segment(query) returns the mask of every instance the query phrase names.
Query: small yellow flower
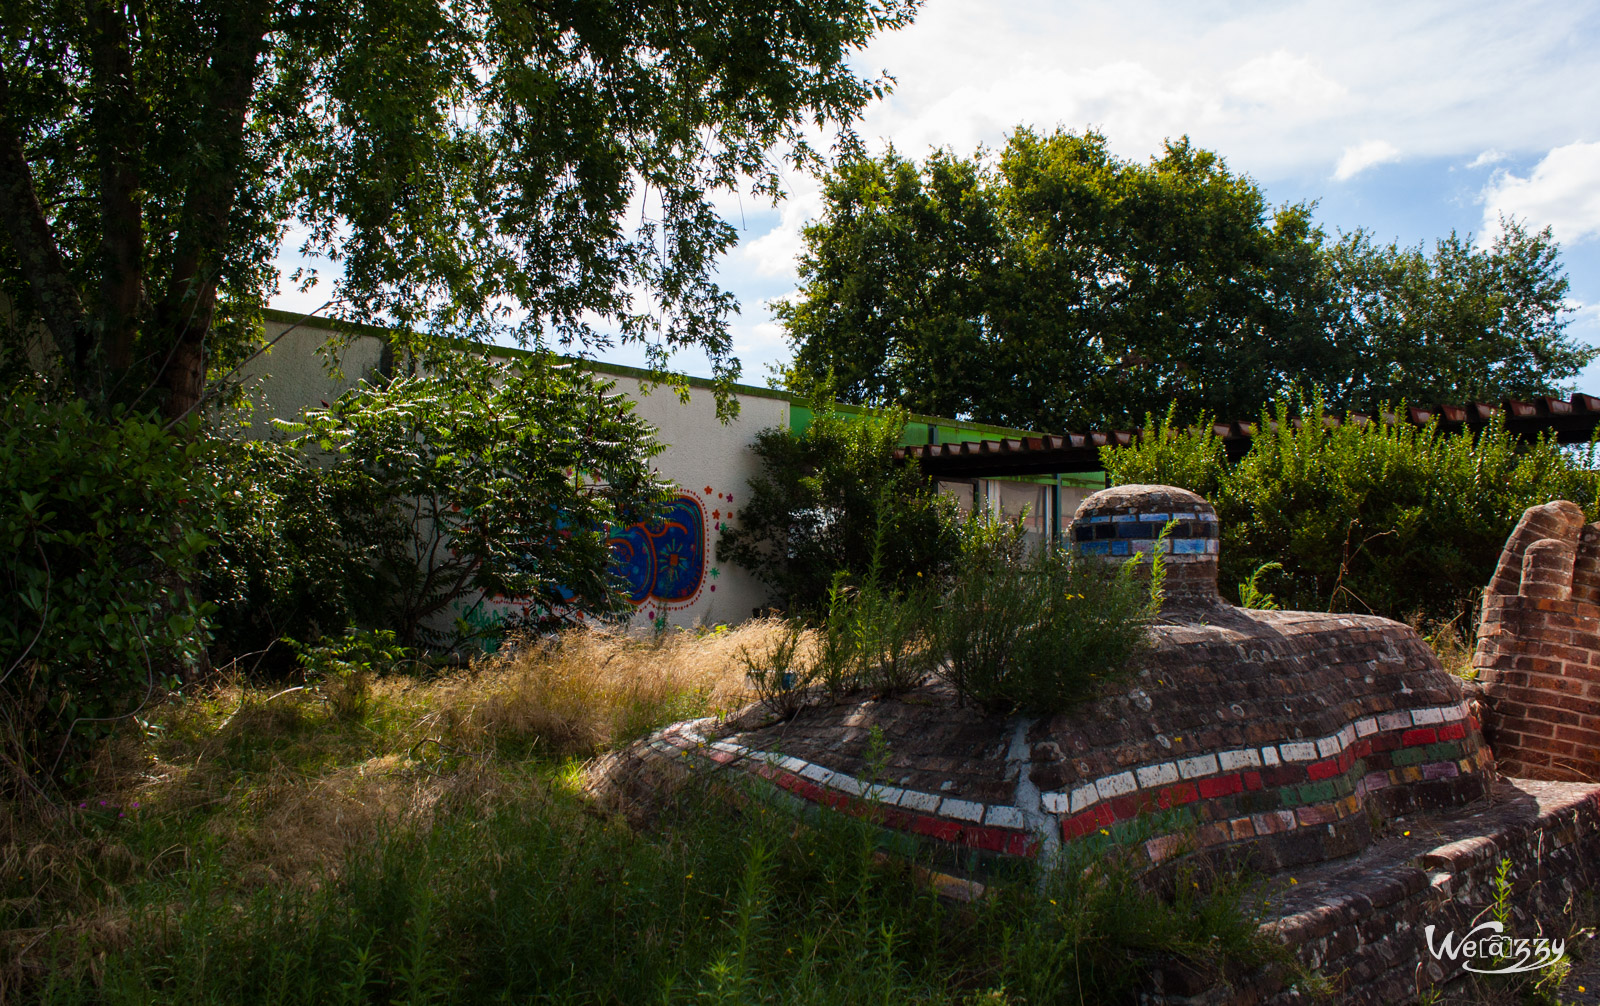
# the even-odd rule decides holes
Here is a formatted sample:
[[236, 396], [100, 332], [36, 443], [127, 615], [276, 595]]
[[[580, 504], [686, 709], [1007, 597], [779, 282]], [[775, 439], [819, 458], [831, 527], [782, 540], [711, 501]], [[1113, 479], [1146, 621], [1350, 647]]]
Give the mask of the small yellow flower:
[[1100, 834], [1105, 835], [1109, 835], [1109, 831], [1103, 828], [1099, 830]]
[[1403, 837], [1409, 837], [1412, 833], [1408, 830], [1407, 830], [1403, 832]]
[[1289, 881], [1291, 885], [1297, 885], [1299, 881], [1295, 878], [1290, 877]]

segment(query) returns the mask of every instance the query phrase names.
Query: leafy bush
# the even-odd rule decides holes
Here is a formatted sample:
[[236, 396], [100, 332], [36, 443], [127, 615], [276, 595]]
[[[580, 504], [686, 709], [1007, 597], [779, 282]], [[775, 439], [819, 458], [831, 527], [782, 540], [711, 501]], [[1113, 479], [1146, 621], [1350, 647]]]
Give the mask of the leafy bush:
[[341, 547], [358, 551], [370, 565], [377, 604], [368, 626], [394, 628], [402, 645], [454, 650], [486, 633], [461, 617], [459, 601], [480, 593], [521, 603], [535, 627], [546, 628], [615, 613], [624, 602], [609, 569], [608, 527], [632, 523], [646, 516], [667, 490], [648, 462], [661, 449], [629, 400], [609, 393], [613, 385], [582, 370], [533, 356], [512, 367], [464, 353], [431, 360], [426, 376], [401, 376], [381, 386], [361, 384], [326, 409], [309, 411], [301, 422], [280, 424], [303, 450], [321, 454], [307, 459], [335, 516]]
[[1545, 437], [1530, 443], [1513, 438], [1497, 420], [1478, 433], [1443, 434], [1435, 423], [1423, 428], [1375, 423], [1323, 427], [1321, 400], [1311, 400], [1297, 409], [1285, 400], [1265, 412], [1248, 455], [1229, 465], [1207, 422], [1192, 430], [1148, 419], [1146, 436], [1127, 448], [1104, 448], [1101, 461], [1119, 483], [1152, 482], [1181, 486], [1204, 494], [1216, 509], [1222, 527], [1220, 579], [1223, 584], [1247, 583], [1293, 608], [1371, 612], [1398, 619], [1416, 616], [1448, 621], [1468, 610], [1491, 575], [1505, 540], [1526, 508], [1562, 497], [1580, 504], [1593, 520], [1600, 502], [1594, 448], [1563, 448]]
[[209, 470], [218, 487], [218, 542], [206, 553], [197, 586], [214, 606], [213, 664], [237, 661], [236, 667], [248, 673], [282, 673], [292, 666], [291, 654], [277, 643], [284, 638], [309, 641], [340, 633], [349, 625], [372, 626], [382, 624], [384, 589], [376, 563], [375, 547], [386, 531], [373, 485], [344, 468], [311, 463], [299, 447], [278, 442], [246, 441], [227, 444], [215, 452]]
[[198, 558], [211, 542], [204, 532], [211, 493], [201, 465], [212, 446], [188, 429], [173, 433], [146, 415], [119, 410], [100, 418], [82, 401], [51, 405], [29, 392], [16, 392], [0, 404], [0, 480], [9, 490], [0, 497], [0, 529], [5, 551], [0, 563], [0, 592], [7, 599], [0, 616], [0, 750], [10, 782], [51, 783], [91, 739], [143, 708], [197, 662], [202, 644], [204, 606], [190, 587]]
[[1002, 523], [977, 513], [970, 519], [961, 568], [951, 583], [935, 624], [938, 650], [947, 662], [940, 671], [965, 698], [996, 712], [1054, 713], [1093, 695], [1104, 682], [1119, 676], [1147, 642], [1146, 626], [1160, 608], [1163, 565], [1158, 553], [1148, 579], [1137, 576], [1138, 554], [1122, 563], [1071, 555], [1049, 547], [1025, 553], [1022, 522]]
[[883, 586], [894, 590], [912, 586], [919, 572], [930, 578], [948, 572], [959, 545], [950, 506], [913, 464], [896, 464], [892, 457], [904, 430], [905, 412], [892, 410], [860, 416], [821, 411], [802, 434], [778, 427], [760, 431], [753, 447], [762, 464], [762, 472], [750, 480], [750, 492], [738, 525], [725, 530], [718, 544], [718, 558], [747, 568], [772, 588], [780, 604], [796, 612], [826, 612], [835, 572], [845, 569], [863, 575], [870, 559]]

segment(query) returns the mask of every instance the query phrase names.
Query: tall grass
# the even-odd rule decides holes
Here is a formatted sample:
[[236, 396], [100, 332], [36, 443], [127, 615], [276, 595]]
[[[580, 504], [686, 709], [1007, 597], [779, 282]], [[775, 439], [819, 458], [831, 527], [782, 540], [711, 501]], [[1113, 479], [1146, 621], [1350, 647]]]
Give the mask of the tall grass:
[[871, 823], [829, 815], [802, 829], [788, 813], [728, 791], [687, 793], [645, 834], [599, 812], [578, 792], [579, 754], [624, 741], [655, 723], [743, 701], [740, 650], [775, 637], [782, 624], [760, 623], [735, 632], [672, 635], [657, 641], [588, 634], [536, 645], [438, 680], [377, 675], [360, 703], [334, 706], [310, 687], [262, 693], [232, 685], [189, 696], [159, 709], [142, 736], [124, 736], [95, 763], [95, 792], [71, 807], [0, 804], [0, 1003], [471, 1003], [495, 1001], [566, 1003], [831, 1003], [1100, 1002], [1129, 990], [1155, 955], [1173, 953], [1214, 974], [1276, 958], [1257, 935], [1244, 887], [1229, 878], [1204, 878], [1173, 904], [1147, 893], [1111, 848], [1046, 878], [1026, 877], [976, 905], [941, 905], [906, 860], [882, 857]]
[[44, 1003], [610, 1003], [959, 1003], [988, 990], [997, 1002], [1102, 1002], [1137, 985], [1147, 956], [1176, 950], [1202, 968], [1249, 967], [1275, 956], [1255, 933], [1236, 885], [1209, 886], [1171, 906], [1142, 891], [1115, 857], [1010, 888], [999, 898], [960, 909], [942, 906], [903, 864], [875, 857], [874, 836], [858, 823], [834, 819], [797, 833], [787, 815], [758, 807], [731, 821], [722, 802], [691, 794], [661, 835], [646, 838], [587, 813], [578, 799], [548, 787], [535, 798], [510, 802], [485, 816], [455, 813], [423, 828], [398, 829], [354, 850], [314, 885], [273, 885], [238, 893], [216, 856], [208, 854], [129, 907], [123, 940], [103, 957], [65, 933], [48, 939], [49, 972], [36, 989]]

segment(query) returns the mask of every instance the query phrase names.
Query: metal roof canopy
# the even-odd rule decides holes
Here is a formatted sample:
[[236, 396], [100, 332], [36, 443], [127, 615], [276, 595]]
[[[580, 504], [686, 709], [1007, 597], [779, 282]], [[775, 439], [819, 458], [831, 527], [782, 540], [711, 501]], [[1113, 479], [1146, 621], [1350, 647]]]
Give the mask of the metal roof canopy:
[[[934, 478], [1001, 478], [1099, 470], [1101, 446], [1129, 446], [1138, 435], [1138, 430], [1006, 438], [947, 444], [913, 445], [896, 450], [896, 459], [917, 458], [923, 471]], [[1484, 403], [1407, 408], [1404, 412], [1324, 414], [1323, 425], [1330, 428], [1347, 422], [1362, 425], [1376, 420], [1392, 426], [1401, 422], [1422, 427], [1436, 420], [1442, 433], [1483, 429], [1495, 416], [1501, 416], [1508, 433], [1527, 440], [1549, 432], [1560, 444], [1589, 443], [1600, 423], [1600, 397], [1575, 393], [1569, 401], [1544, 397], [1528, 401], [1508, 400], [1499, 405]], [[1237, 460], [1247, 452], [1259, 423], [1236, 421], [1214, 424], [1213, 431], [1219, 437], [1230, 460]]]

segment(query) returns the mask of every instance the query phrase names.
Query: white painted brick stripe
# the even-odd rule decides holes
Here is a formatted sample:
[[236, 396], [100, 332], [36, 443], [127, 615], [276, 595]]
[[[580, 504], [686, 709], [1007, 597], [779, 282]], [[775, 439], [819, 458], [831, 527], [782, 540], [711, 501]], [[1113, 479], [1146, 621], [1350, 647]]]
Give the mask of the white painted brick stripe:
[[1026, 819], [1018, 807], [1006, 805], [989, 805], [984, 820], [985, 825], [1017, 830], [1026, 829]]
[[828, 783], [830, 787], [855, 796], [860, 796], [864, 788], [860, 782], [853, 777], [840, 773], [834, 773]]
[[1255, 749], [1242, 749], [1244, 750], [1226, 751], [1219, 753], [1218, 758], [1222, 771], [1232, 771], [1261, 766], [1261, 757]]
[[1216, 757], [1212, 753], [1199, 756], [1178, 760], [1178, 768], [1183, 779], [1192, 779], [1218, 773], [1219, 769]]
[[1301, 741], [1280, 744], [1279, 749], [1284, 761], [1296, 762], [1313, 761], [1317, 759], [1317, 749], [1314, 743]]
[[938, 813], [943, 816], [974, 822], [983, 820], [985, 807], [980, 803], [948, 797], [943, 800], [938, 809]]
[[1149, 788], [1164, 785], [1178, 781], [1179, 777], [1178, 767], [1174, 761], [1141, 767], [1136, 770], [1140, 788]]
[[834, 775], [832, 771], [814, 763], [806, 763], [803, 768], [799, 770], [799, 775], [822, 784], [827, 784]]
[[1139, 788], [1134, 775], [1131, 771], [1105, 777], [1096, 781], [1095, 785], [1101, 799], [1109, 799], [1136, 791]]
[[[1384, 731], [1463, 720], [1471, 713], [1468, 701], [1448, 705], [1396, 711], [1362, 718], [1347, 725], [1336, 734], [1310, 741], [1295, 741], [1254, 749], [1233, 750], [1152, 764], [1109, 775], [1077, 787], [1070, 792], [1041, 793], [1042, 808], [1049, 814], [1076, 814], [1099, 802], [1146, 788], [1165, 786], [1177, 781], [1262, 766], [1274, 766], [1283, 761], [1305, 762], [1336, 756], [1360, 739]], [[694, 728], [705, 720], [657, 730], [647, 741], [648, 746], [663, 753], [688, 755], [681, 742], [712, 748], [766, 763], [846, 793], [886, 804], [1004, 828], [1026, 829], [1026, 820], [1019, 809], [1006, 805], [992, 805], [871, 783], [777, 752], [755, 750], [730, 741], [710, 742]], [[1293, 812], [1278, 812], [1277, 816], [1289, 828], [1296, 826]], [[1363, 779], [1358, 794], [1367, 790]]]
[[1070, 812], [1076, 813], [1093, 805], [1099, 801], [1099, 794], [1095, 784], [1091, 783], [1084, 786], [1076, 788], [1071, 793]]

